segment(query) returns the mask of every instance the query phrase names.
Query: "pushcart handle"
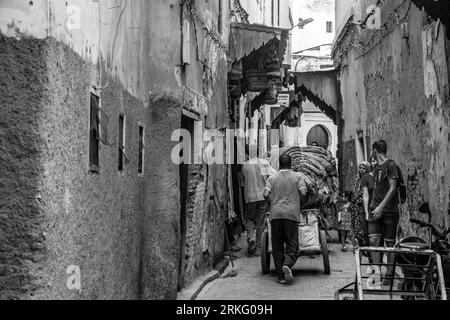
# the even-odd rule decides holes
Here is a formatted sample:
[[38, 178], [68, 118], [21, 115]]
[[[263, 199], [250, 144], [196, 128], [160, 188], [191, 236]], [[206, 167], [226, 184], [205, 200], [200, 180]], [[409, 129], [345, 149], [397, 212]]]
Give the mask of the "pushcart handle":
[[417, 219], [412, 218], [411, 217], [410, 222], [418, 225], [421, 227], [425, 228], [429, 228], [433, 234], [439, 238], [443, 238], [443, 234], [437, 230], [435, 226], [429, 223], [427, 223]]
[[448, 227], [443, 236], [444, 238], [448, 238], [447, 237], [450, 233], [450, 227]]
[[425, 228], [426, 227], [433, 227], [430, 224], [423, 221], [417, 219], [411, 218], [410, 221], [411, 223], [418, 224], [420, 226]]

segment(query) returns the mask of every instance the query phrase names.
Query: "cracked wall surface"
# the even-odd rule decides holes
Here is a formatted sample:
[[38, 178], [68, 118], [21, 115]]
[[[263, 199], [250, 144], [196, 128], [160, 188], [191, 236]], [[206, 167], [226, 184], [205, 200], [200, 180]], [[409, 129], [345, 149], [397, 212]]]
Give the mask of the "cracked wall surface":
[[19, 44], [14, 39], [10, 39], [0, 36], [0, 67], [2, 71], [0, 75], [0, 94], [2, 98], [0, 124], [0, 192], [1, 196], [0, 205], [0, 298], [15, 298], [17, 294], [26, 293], [33, 294], [34, 290], [40, 288], [43, 280], [39, 274], [39, 267], [46, 252], [44, 241], [43, 218], [42, 206], [38, 199], [43, 168], [40, 160], [42, 149], [43, 139], [40, 135], [38, 118], [42, 108], [41, 102], [43, 98], [47, 67], [45, 61], [36, 57], [47, 55], [47, 49], [45, 43], [35, 40]]
[[[100, 150], [100, 175], [89, 173], [87, 152], [89, 140], [85, 133], [89, 131], [89, 78], [95, 75], [95, 68], [85, 62], [68, 47], [53, 40], [17, 40], [1, 37], [3, 62], [2, 70], [11, 71], [2, 76], [3, 97], [12, 97], [6, 104], [11, 111], [6, 113], [2, 110], [3, 128], [10, 132], [2, 132], [3, 160], [5, 173], [16, 185], [15, 189], [8, 180], [2, 179], [4, 199], [1, 208], [5, 215], [2, 233], [7, 239], [2, 242], [2, 265], [7, 267], [18, 266], [16, 272], [6, 272], [2, 278], [1, 298], [40, 299], [44, 298], [63, 299], [118, 299], [139, 297], [138, 286], [140, 243], [141, 180], [137, 176], [137, 157], [132, 157], [122, 176], [117, 173], [117, 148], [102, 146]], [[130, 133], [126, 142], [131, 155], [137, 152], [137, 130], [134, 135], [133, 124], [142, 117], [145, 109], [141, 103], [111, 81], [109, 88], [102, 94], [102, 102], [105, 106], [104, 127], [111, 138], [117, 136], [117, 114], [126, 110]], [[73, 265], [80, 267], [82, 291], [70, 291], [67, 287], [67, 268]], [[28, 205], [16, 205], [26, 199], [30, 199]]]
[[[341, 42], [348, 44], [335, 50], [335, 57], [341, 67], [340, 77], [343, 100], [343, 113], [345, 121], [344, 139], [348, 144], [355, 143], [359, 130], [370, 136], [370, 143], [383, 138], [389, 143], [389, 156], [398, 162], [408, 183], [408, 200], [403, 209], [401, 221], [403, 235], [416, 232], [408, 222], [410, 215], [414, 213], [422, 203], [428, 202], [434, 215], [435, 222], [442, 227], [449, 224], [450, 165], [447, 161], [450, 157], [450, 143], [448, 45], [445, 26], [439, 22], [428, 18], [426, 13], [407, 0], [402, 6], [399, 0], [382, 9], [386, 30], [351, 31]], [[397, 5], [399, 17], [406, 17], [408, 24], [403, 27], [395, 24], [391, 9]], [[346, 175], [356, 175], [357, 166], [352, 172]]]
[[[205, 75], [202, 62], [194, 61], [189, 68], [199, 75], [186, 84], [185, 68], [180, 67], [180, 47], [181, 43], [180, 6], [173, 6], [165, 1], [129, 1], [118, 9], [110, 10], [108, 5], [85, 0], [73, 1], [18, 1], [1, 0], [0, 5], [0, 143], [0, 190], [0, 299], [176, 299], [180, 260], [180, 202], [179, 167], [171, 162], [171, 152], [176, 143], [171, 141], [172, 132], [180, 128], [183, 108], [197, 113], [208, 128], [225, 128], [228, 121], [226, 93], [226, 53], [212, 49], [212, 42], [204, 44], [210, 50], [204, 54], [211, 69], [204, 93], [194, 88], [202, 88]], [[186, 283], [209, 271], [222, 253], [224, 245], [222, 229], [227, 203], [226, 166], [204, 166], [198, 188], [191, 194], [196, 204], [194, 211], [195, 217], [187, 227], [197, 234], [188, 242], [193, 249], [187, 265]], [[100, 146], [100, 171], [98, 175], [89, 172], [89, 95], [94, 86], [101, 91], [102, 119], [102, 136], [108, 141]], [[117, 169], [119, 124], [119, 113], [126, 116], [126, 161], [124, 173], [119, 173]], [[67, 5], [77, 3], [84, 13], [80, 30], [66, 30]], [[138, 124], [145, 125], [145, 168], [143, 177], [138, 176]], [[68, 289], [67, 266], [79, 265], [81, 273], [81, 291]], [[214, 14], [217, 8], [215, 1], [208, 9]], [[225, 31], [219, 37], [226, 40], [229, 34]]]

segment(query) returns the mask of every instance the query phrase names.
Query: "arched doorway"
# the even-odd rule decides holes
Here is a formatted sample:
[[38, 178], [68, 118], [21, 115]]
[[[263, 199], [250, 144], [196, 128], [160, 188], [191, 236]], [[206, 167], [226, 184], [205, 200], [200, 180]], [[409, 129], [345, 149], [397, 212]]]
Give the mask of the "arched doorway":
[[316, 125], [316, 126], [312, 128], [308, 134], [307, 139], [307, 145], [309, 146], [317, 144], [317, 145], [322, 147], [326, 149], [330, 146], [330, 139], [329, 135], [327, 131], [324, 127], [320, 125]]

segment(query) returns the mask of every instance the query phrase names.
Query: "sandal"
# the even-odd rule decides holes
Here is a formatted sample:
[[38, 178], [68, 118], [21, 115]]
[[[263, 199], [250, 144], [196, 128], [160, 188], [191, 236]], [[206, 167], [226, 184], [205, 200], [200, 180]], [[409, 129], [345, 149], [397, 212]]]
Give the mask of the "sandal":
[[293, 277], [292, 271], [288, 266], [284, 266], [283, 269], [283, 271], [285, 275], [285, 280], [287, 284], [292, 284], [294, 280], [294, 275]]

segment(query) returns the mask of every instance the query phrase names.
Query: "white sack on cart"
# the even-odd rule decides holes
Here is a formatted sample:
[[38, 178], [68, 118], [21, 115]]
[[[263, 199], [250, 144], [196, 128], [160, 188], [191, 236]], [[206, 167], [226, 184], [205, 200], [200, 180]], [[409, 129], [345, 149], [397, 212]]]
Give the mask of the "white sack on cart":
[[307, 250], [316, 251], [314, 250], [320, 251], [321, 249], [320, 245], [319, 230], [318, 222], [317, 218], [314, 214], [302, 215], [302, 220], [299, 226], [299, 246], [300, 250]]

